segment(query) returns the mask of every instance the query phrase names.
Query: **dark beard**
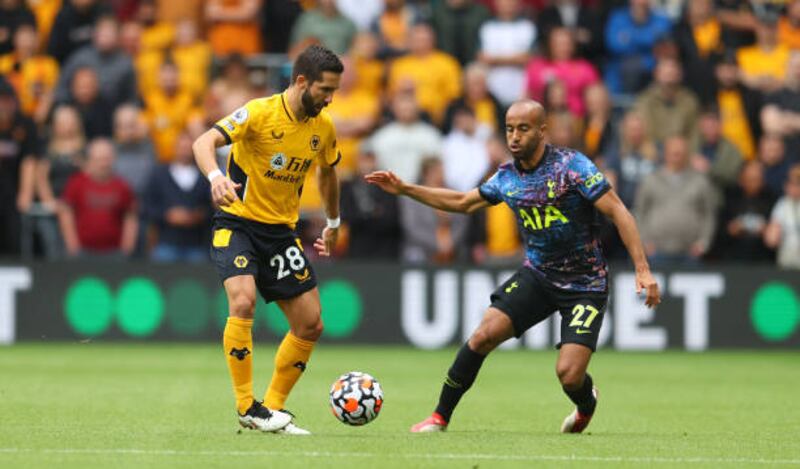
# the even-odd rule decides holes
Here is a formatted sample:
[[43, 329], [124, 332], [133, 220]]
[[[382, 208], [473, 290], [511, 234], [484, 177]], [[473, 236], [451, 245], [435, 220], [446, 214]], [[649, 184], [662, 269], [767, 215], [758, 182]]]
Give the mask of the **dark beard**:
[[529, 160], [533, 157], [539, 144], [537, 140], [536, 145], [531, 145], [527, 147], [522, 148], [517, 154], [509, 150], [509, 153], [511, 153], [513, 159], [517, 161], [524, 161]]
[[317, 108], [312, 97], [308, 89], [303, 92], [301, 96], [301, 103], [304, 109], [304, 111], [307, 117], [315, 117], [322, 111], [322, 107]]

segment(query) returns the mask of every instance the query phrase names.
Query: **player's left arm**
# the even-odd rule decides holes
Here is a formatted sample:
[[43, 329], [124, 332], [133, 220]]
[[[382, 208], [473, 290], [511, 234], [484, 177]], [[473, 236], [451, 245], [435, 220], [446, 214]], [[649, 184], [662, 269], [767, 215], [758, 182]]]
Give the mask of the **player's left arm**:
[[321, 238], [317, 239], [314, 245], [320, 256], [330, 256], [338, 238], [340, 219], [339, 205], [340, 191], [338, 176], [336, 172], [335, 166], [319, 165], [317, 169], [318, 184], [326, 216], [328, 220], [327, 225], [323, 230]]
[[576, 190], [614, 223], [634, 263], [636, 274], [636, 293], [646, 292], [645, 304], [649, 307], [653, 307], [660, 303], [660, 294], [658, 285], [651, 273], [639, 232], [633, 217], [611, 186], [607, 179], [591, 160], [583, 154], [577, 153], [569, 162], [568, 174]]
[[318, 184], [323, 205], [327, 220], [327, 225], [323, 230], [321, 237], [317, 239], [314, 245], [320, 256], [330, 257], [338, 238], [340, 222], [340, 212], [339, 208], [340, 192], [339, 182], [335, 167], [341, 159], [341, 155], [336, 143], [336, 133], [331, 119], [328, 139], [319, 155], [317, 169]]
[[653, 307], [660, 303], [661, 299], [658, 285], [651, 273], [635, 220], [630, 212], [613, 189], [609, 189], [594, 202], [595, 207], [612, 221], [616, 227], [623, 242], [635, 266], [637, 294], [644, 290], [646, 294], [645, 305]]

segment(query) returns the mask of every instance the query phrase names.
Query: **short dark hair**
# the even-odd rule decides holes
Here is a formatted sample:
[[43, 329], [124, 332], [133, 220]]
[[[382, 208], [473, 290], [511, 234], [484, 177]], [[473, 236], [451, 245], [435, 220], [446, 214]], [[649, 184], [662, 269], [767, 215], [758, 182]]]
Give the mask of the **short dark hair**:
[[302, 75], [308, 79], [310, 83], [321, 80], [323, 72], [332, 72], [340, 75], [344, 71], [344, 67], [338, 56], [330, 50], [320, 45], [312, 45], [304, 50], [297, 58], [294, 64], [291, 78], [294, 83], [298, 76]]

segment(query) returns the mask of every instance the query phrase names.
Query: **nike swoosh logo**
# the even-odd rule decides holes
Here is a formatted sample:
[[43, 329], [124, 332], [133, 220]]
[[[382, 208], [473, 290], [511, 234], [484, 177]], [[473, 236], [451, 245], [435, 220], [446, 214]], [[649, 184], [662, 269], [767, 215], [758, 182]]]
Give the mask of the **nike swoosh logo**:
[[590, 330], [580, 329], [576, 329], [576, 333], [579, 334], [587, 334], [593, 332]]
[[518, 191], [508, 191], [506, 194], [506, 196], [511, 197], [523, 191], [519, 190], [516, 190]]

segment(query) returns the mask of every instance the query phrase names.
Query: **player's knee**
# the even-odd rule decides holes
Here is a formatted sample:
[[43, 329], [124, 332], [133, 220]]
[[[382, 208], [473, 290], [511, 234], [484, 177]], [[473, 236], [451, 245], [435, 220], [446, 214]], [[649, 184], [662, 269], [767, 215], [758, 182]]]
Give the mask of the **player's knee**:
[[556, 372], [558, 376], [559, 380], [563, 387], [570, 389], [577, 388], [582, 385], [585, 374], [582, 367], [574, 363], [566, 362], [559, 362], [556, 367]]
[[323, 323], [320, 314], [316, 317], [299, 325], [293, 333], [299, 338], [304, 340], [316, 342], [320, 337], [324, 329]]
[[487, 354], [497, 347], [498, 342], [489, 329], [484, 327], [480, 327], [474, 331], [468, 342], [471, 350], [481, 354]]
[[230, 304], [230, 312], [231, 316], [243, 318], [252, 318], [254, 315], [256, 300], [255, 295], [242, 291], [231, 295]]

